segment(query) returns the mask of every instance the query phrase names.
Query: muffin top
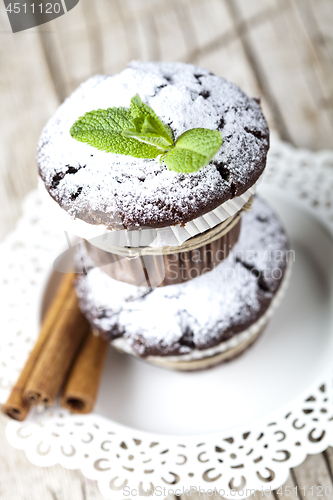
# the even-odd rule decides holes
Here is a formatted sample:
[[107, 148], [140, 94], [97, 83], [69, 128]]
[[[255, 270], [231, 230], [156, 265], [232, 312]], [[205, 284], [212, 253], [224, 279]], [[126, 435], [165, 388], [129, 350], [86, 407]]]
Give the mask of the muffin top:
[[[269, 132], [258, 101], [247, 96], [235, 85], [201, 68], [183, 63], [132, 62], [122, 73], [112, 76], [98, 75], [87, 80], [62, 104], [43, 129], [38, 145], [37, 160], [40, 175], [49, 193], [55, 201], [73, 217], [91, 224], [103, 224], [109, 229], [138, 229], [144, 227], [159, 228], [188, 222], [212, 210], [229, 199], [241, 195], [255, 183], [264, 170], [269, 143]], [[194, 173], [182, 174], [171, 171], [158, 159], [143, 159], [102, 151], [72, 138], [69, 131], [74, 122], [88, 111], [122, 106], [129, 107], [131, 98], [137, 94], [170, 127], [176, 139], [187, 130], [199, 127], [221, 131], [223, 144], [210, 163]]]

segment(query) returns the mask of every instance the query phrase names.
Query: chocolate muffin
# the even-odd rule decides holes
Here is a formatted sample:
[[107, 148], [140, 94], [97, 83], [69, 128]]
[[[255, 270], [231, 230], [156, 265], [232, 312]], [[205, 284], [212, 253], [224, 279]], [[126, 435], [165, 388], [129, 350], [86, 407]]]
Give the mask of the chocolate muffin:
[[287, 236], [278, 218], [264, 201], [255, 196], [253, 208], [243, 216], [240, 238], [227, 258], [211, 271], [197, 278], [182, 284], [153, 289], [121, 283], [111, 278], [93, 264], [82, 245], [78, 259], [84, 261], [87, 273], [77, 278], [76, 288], [81, 308], [95, 332], [121, 350], [165, 367], [182, 370], [191, 370], [205, 368], [238, 355], [258, 337], [281, 301], [286, 289], [289, 275], [288, 253], [289, 245]]
[[[269, 132], [258, 101], [247, 96], [235, 85], [201, 68], [183, 63], [132, 62], [124, 71], [117, 75], [92, 77], [78, 88], [59, 108], [44, 128], [39, 141], [37, 159], [40, 176], [49, 194], [72, 218], [81, 220], [91, 225], [102, 225], [106, 228], [134, 230], [142, 228], [160, 228], [184, 224], [206, 214], [230, 199], [243, 195], [259, 178], [265, 167], [269, 141]], [[220, 131], [223, 139], [222, 146], [210, 163], [196, 172], [189, 174], [181, 174], [171, 171], [157, 159], [133, 158], [127, 155], [111, 154], [74, 140], [68, 132], [74, 122], [86, 112], [100, 108], [104, 109], [115, 106], [128, 106], [135, 93], [139, 95], [171, 129], [175, 137], [192, 128], [201, 127]]]

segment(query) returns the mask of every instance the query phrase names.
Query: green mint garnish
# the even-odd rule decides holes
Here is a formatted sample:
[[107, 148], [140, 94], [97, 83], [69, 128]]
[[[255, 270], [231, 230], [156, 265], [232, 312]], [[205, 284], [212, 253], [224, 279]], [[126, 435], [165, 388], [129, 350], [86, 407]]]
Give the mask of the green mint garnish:
[[221, 135], [219, 131], [202, 128], [194, 128], [183, 133], [177, 140], [174, 148], [164, 155], [163, 156], [164, 161], [168, 168], [179, 173], [186, 173], [195, 172], [210, 162], [210, 161], [219, 149], [222, 143]]
[[122, 154], [134, 157], [151, 159], [160, 156], [160, 160], [163, 160], [168, 168], [179, 173], [190, 173], [198, 170], [209, 163], [222, 144], [222, 138], [219, 131], [202, 128], [191, 129], [182, 134], [175, 142], [171, 129], [165, 125], [150, 107], [141, 101], [140, 96], [136, 95], [131, 100], [130, 108], [119, 107], [109, 108], [105, 110], [100, 109], [88, 112], [84, 116], [79, 118], [70, 129], [71, 136], [77, 140], [88, 144], [100, 150], [117, 154]]
[[169, 146], [172, 145], [174, 140], [172, 132], [170, 128], [162, 122], [152, 109], [146, 104], [142, 102], [138, 94], [131, 99], [131, 103], [130, 110], [133, 117], [133, 121], [135, 125], [135, 130], [143, 134], [148, 135], [159, 136], [165, 139], [166, 142]]
[[140, 142], [122, 134], [123, 131], [133, 127], [133, 119], [131, 111], [126, 108], [110, 108], [106, 110], [99, 109], [94, 111], [87, 112], [84, 116], [79, 118], [70, 129], [71, 136], [79, 141], [84, 142], [100, 150], [113, 153], [128, 155], [138, 158], [156, 158], [162, 151], [154, 146]]

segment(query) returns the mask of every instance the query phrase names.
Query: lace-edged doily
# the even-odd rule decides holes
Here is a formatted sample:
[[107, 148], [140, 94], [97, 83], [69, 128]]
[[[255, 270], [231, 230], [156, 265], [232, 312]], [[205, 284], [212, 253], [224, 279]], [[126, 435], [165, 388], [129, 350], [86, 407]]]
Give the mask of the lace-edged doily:
[[[58, 408], [39, 413], [35, 410], [24, 423], [9, 421], [6, 434], [12, 445], [24, 451], [31, 462], [39, 466], [50, 466], [58, 463], [69, 469], [81, 469], [84, 475], [97, 481], [102, 494], [111, 499], [124, 498], [124, 488], [147, 490], [147, 494], [157, 487], [181, 494], [183, 490], [195, 486], [206, 490], [215, 489], [223, 496], [234, 498], [231, 489], [238, 491], [237, 498], [248, 496], [256, 489], [277, 488], [286, 481], [290, 468], [300, 464], [308, 454], [319, 453], [333, 443], [333, 389], [331, 371], [327, 371], [319, 387], [310, 389], [307, 395], [294, 400], [292, 404], [257, 422], [238, 429], [198, 436], [175, 437], [151, 434], [121, 426], [96, 414], [81, 416], [71, 415]], [[38, 333], [39, 319], [37, 315], [43, 289], [51, 272], [49, 266], [50, 256], [56, 257], [62, 251], [65, 241], [61, 241], [43, 217], [38, 192], [32, 192], [23, 205], [23, 215], [15, 231], [0, 245], [0, 285], [5, 304], [3, 315], [6, 332], [0, 338], [0, 402], [4, 402], [25, 361]], [[290, 193], [320, 216], [333, 233], [333, 152], [311, 153], [274, 141], [269, 156], [267, 171], [263, 182], [273, 184]]]

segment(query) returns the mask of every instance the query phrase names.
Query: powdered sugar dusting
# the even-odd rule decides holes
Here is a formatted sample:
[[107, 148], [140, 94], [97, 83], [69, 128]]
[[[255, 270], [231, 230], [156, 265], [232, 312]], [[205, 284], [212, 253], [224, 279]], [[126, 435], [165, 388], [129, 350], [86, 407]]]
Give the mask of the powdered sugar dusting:
[[[68, 98], [49, 121], [43, 131], [39, 142], [37, 158], [40, 174], [52, 197], [75, 218], [80, 218], [92, 224], [104, 223], [110, 228], [162, 227], [186, 222], [213, 209], [225, 201], [246, 191], [257, 179], [264, 169], [268, 144], [268, 129], [257, 101], [249, 98], [235, 85], [200, 68], [182, 63], [147, 63], [133, 62], [118, 76], [94, 76], [84, 83]], [[177, 174], [168, 170], [164, 164], [160, 165], [158, 159], [148, 160], [103, 152], [77, 141], [70, 136], [69, 129], [76, 120], [86, 112], [94, 109], [121, 106], [129, 107], [131, 99], [136, 93], [151, 106], [160, 118], [171, 127], [176, 138], [186, 130], [197, 127], [220, 129], [224, 141], [223, 145], [211, 163], [196, 173], [188, 174]]]
[[[256, 197], [253, 209], [243, 216], [240, 239], [227, 259], [218, 265], [214, 270], [195, 279], [181, 284], [158, 288], [151, 291], [113, 280], [99, 268], [92, 268], [85, 277], [78, 278], [77, 291], [82, 308], [94, 327], [98, 329], [105, 338], [126, 337], [137, 354], [143, 356], [156, 353], [164, 355], [185, 354], [194, 349], [204, 349], [215, 345], [246, 329], [264, 313], [277, 290], [282, 279], [286, 264], [287, 238], [279, 221], [269, 207], [260, 199]], [[86, 258], [87, 267], [92, 267], [93, 263]]]

